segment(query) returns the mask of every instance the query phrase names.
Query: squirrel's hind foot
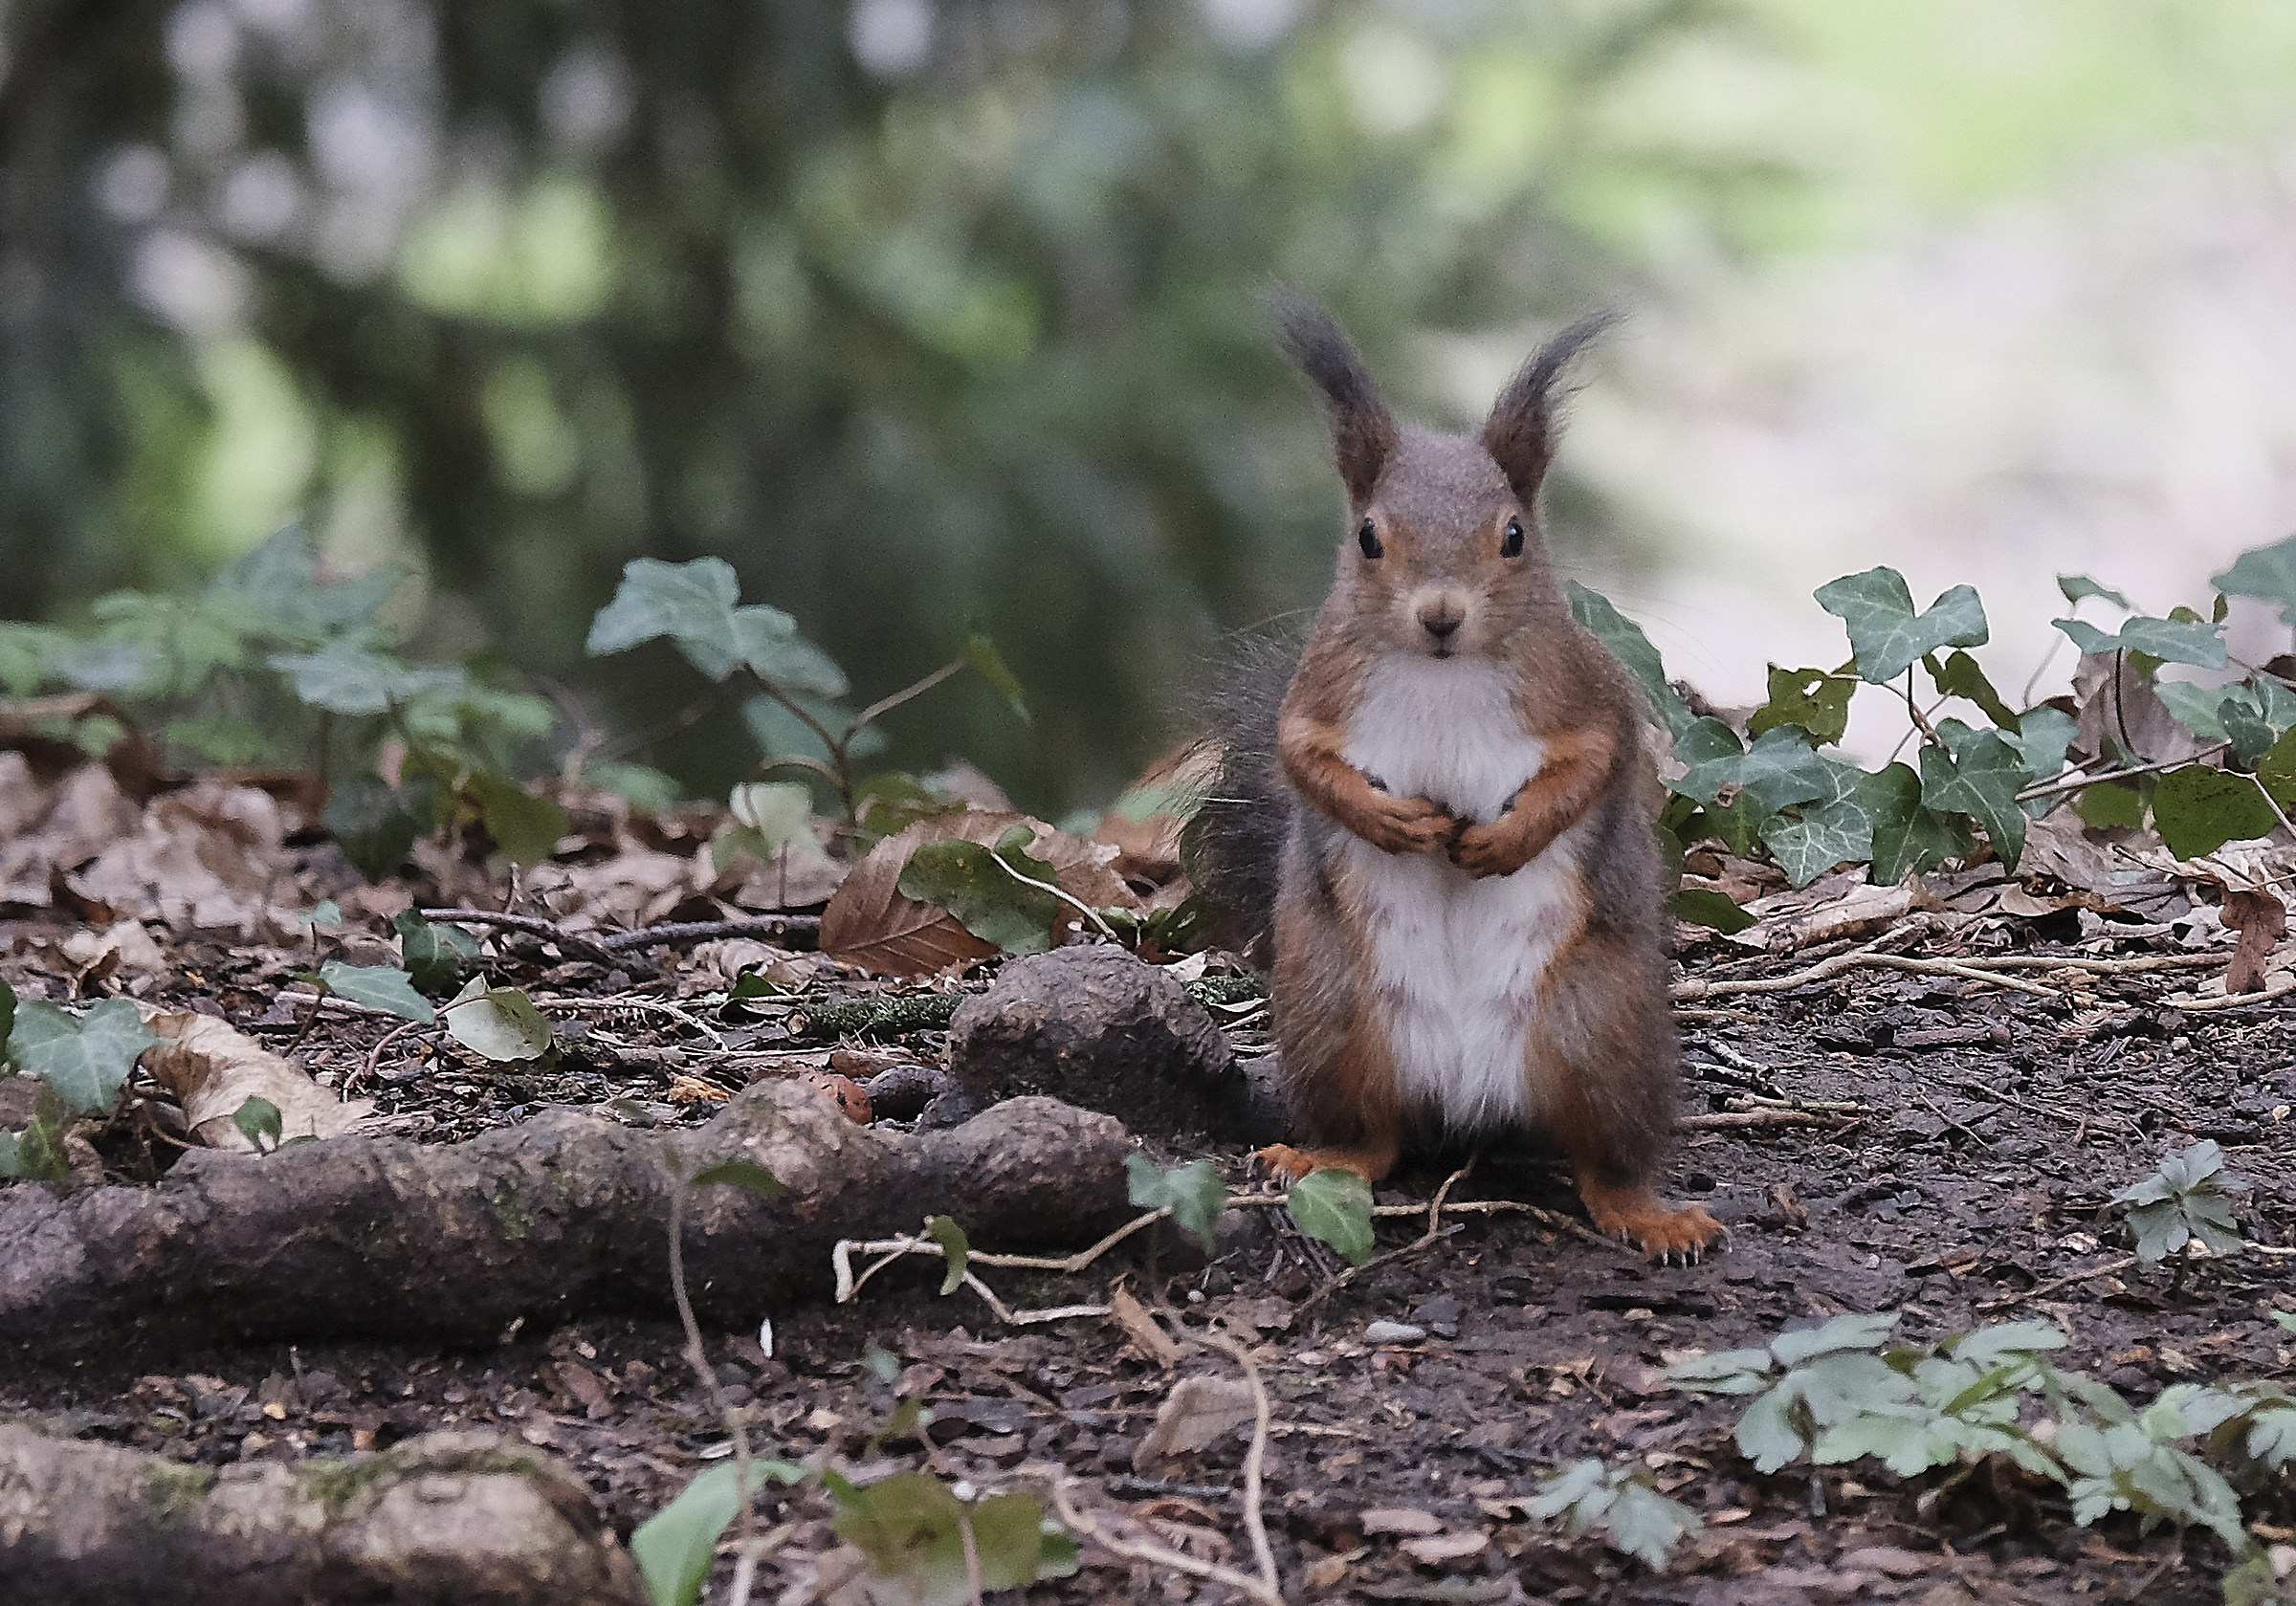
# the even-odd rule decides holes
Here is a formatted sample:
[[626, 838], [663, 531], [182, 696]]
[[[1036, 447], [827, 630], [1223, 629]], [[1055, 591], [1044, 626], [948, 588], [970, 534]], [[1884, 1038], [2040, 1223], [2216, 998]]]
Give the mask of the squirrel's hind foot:
[[1633, 1241], [1652, 1258], [1667, 1264], [1678, 1259], [1685, 1265], [1702, 1260], [1705, 1252], [1726, 1234], [1724, 1227], [1700, 1206], [1669, 1210], [1647, 1188], [1617, 1188], [1582, 1183], [1579, 1191], [1597, 1228], [1606, 1234]]
[[1301, 1150], [1282, 1143], [1256, 1150], [1251, 1158], [1271, 1176], [1288, 1183], [1298, 1180], [1317, 1169], [1334, 1168], [1353, 1170], [1374, 1184], [1383, 1179], [1393, 1168], [1399, 1152], [1395, 1147], [1380, 1148], [1370, 1146], [1355, 1149], [1328, 1149]]

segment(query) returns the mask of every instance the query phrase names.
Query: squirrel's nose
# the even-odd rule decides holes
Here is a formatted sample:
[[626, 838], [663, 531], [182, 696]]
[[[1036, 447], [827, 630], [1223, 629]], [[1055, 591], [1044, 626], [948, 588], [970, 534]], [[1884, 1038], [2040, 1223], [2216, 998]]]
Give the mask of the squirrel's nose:
[[1438, 640], [1445, 640], [1459, 627], [1464, 619], [1464, 612], [1448, 603], [1445, 602], [1423, 608], [1418, 617], [1424, 627]]

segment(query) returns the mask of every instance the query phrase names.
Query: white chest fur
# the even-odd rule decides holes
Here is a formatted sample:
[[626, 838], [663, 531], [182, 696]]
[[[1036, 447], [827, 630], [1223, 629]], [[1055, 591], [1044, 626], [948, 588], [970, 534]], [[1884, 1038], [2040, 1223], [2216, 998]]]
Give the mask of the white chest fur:
[[[1406, 1103], [1440, 1112], [1445, 1126], [1466, 1132], [1527, 1123], [1538, 1115], [1526, 1062], [1526, 1041], [1544, 967], [1580, 922], [1577, 869], [1584, 825], [1567, 829], [1540, 855], [1512, 874], [1475, 879], [1438, 854], [1394, 855], [1354, 837], [1343, 844], [1349, 899], [1369, 941], [1375, 999]], [[1543, 764], [1543, 743], [1522, 731], [1513, 708], [1513, 671], [1487, 661], [1395, 655], [1375, 664], [1351, 719], [1345, 757], [1398, 796], [1429, 797], [1469, 823], [1489, 823]]]

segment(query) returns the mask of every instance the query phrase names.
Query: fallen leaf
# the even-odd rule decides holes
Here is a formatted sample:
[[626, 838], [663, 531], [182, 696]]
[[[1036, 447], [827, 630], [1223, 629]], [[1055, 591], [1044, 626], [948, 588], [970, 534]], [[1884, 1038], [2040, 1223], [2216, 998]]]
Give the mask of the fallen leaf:
[[837, 960], [883, 975], [919, 976], [987, 957], [998, 950], [974, 935], [943, 909], [902, 896], [897, 885], [914, 850], [928, 842], [957, 838], [989, 847], [1016, 824], [1030, 826], [1033, 836], [1026, 851], [1053, 865], [1061, 890], [1090, 907], [1139, 908], [1139, 899], [1110, 867], [1115, 848], [1085, 841], [1024, 815], [975, 810], [920, 821], [881, 841], [850, 870], [824, 911], [820, 949]]
[[2228, 891], [2224, 896], [2220, 912], [2222, 923], [2239, 931], [2239, 940], [2225, 978], [2226, 994], [2246, 994], [2264, 990], [2264, 975], [2270, 956], [2286, 928], [2286, 911], [2277, 896], [2266, 891]]
[[859, 1125], [870, 1125], [873, 1119], [871, 1098], [867, 1091], [850, 1077], [839, 1072], [822, 1069], [808, 1069], [802, 1077], [807, 1084], [830, 1097], [848, 1119]]
[[1166, 1370], [1176, 1367], [1182, 1355], [1180, 1347], [1128, 1289], [1118, 1287], [1111, 1297], [1112, 1313], [1142, 1354]]
[[1439, 1567], [1478, 1555], [1489, 1547], [1489, 1537], [1479, 1529], [1406, 1540], [1400, 1547], [1411, 1559], [1423, 1566]]
[[1376, 1508], [1362, 1511], [1358, 1523], [1366, 1535], [1386, 1534], [1412, 1536], [1428, 1536], [1443, 1532], [1443, 1521], [1428, 1511], [1412, 1508]]
[[146, 1023], [163, 1041], [144, 1053], [142, 1068], [175, 1095], [197, 1140], [215, 1149], [254, 1152], [255, 1146], [232, 1119], [251, 1096], [264, 1098], [279, 1111], [281, 1140], [304, 1136], [335, 1137], [353, 1129], [373, 1111], [369, 1100], [340, 1100], [292, 1063], [272, 1053], [221, 1020], [188, 1011], [155, 1015]]
[[1155, 1422], [1134, 1452], [1133, 1465], [1146, 1476], [1154, 1466], [1169, 1458], [1204, 1449], [1240, 1426], [1254, 1419], [1256, 1413], [1250, 1387], [1239, 1380], [1198, 1376], [1180, 1379], [1159, 1406]]

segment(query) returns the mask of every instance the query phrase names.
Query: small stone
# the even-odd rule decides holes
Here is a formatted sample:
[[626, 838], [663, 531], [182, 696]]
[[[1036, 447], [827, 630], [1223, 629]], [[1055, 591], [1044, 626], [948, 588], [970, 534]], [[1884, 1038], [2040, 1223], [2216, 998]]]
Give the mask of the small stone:
[[1446, 1293], [1433, 1296], [1414, 1308], [1410, 1314], [1412, 1322], [1423, 1324], [1435, 1334], [1446, 1339], [1456, 1338], [1463, 1309], [1462, 1302], [1454, 1296]]
[[1371, 1344], [1395, 1344], [1420, 1342], [1426, 1337], [1426, 1331], [1419, 1326], [1381, 1319], [1369, 1323], [1364, 1331], [1364, 1339]]

